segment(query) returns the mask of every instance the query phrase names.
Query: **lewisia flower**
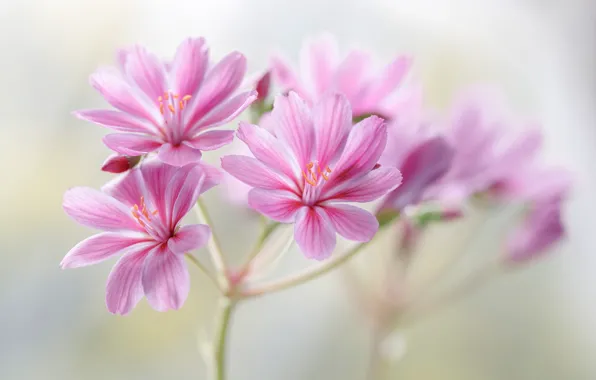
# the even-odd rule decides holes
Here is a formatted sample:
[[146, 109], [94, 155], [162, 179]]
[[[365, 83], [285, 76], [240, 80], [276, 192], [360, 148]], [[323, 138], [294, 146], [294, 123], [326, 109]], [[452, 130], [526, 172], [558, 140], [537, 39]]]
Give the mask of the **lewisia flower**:
[[403, 177], [403, 183], [386, 197], [381, 209], [390, 209], [401, 210], [410, 205], [414, 205], [427, 199], [427, 189], [439, 180], [449, 170], [454, 153], [454, 149], [445, 138], [434, 129], [432, 123], [427, 121], [423, 109], [422, 95], [418, 93], [411, 97], [401, 106], [400, 110], [388, 125], [388, 139], [386, 148], [379, 161], [381, 165], [398, 167]]
[[181, 220], [192, 208], [200, 194], [207, 188], [204, 184], [207, 177], [200, 166], [174, 167], [152, 159], [143, 163], [107, 185], [100, 191], [89, 188], [79, 187], [68, 190], [64, 196], [63, 207], [67, 214], [80, 224], [105, 231], [80, 242], [61, 261], [62, 268], [74, 268], [95, 264], [120, 253], [123, 255], [109, 274], [106, 291], [106, 302], [109, 312], [125, 315], [130, 312], [144, 294], [154, 309], [161, 311], [181, 308], [187, 297], [190, 285], [184, 254], [204, 245], [210, 236], [209, 226], [199, 224], [181, 226]]
[[385, 147], [387, 136], [385, 124], [379, 117], [371, 116], [352, 127], [352, 112], [348, 101], [344, 95], [330, 94], [324, 97], [311, 108], [293, 91], [286, 96], [277, 96], [270, 120], [274, 125], [275, 135], [258, 126], [241, 122], [237, 135], [250, 149], [254, 157], [235, 155], [222, 157], [222, 168], [251, 187], [248, 201], [250, 206], [271, 219], [284, 223], [295, 223], [294, 233], [297, 244], [307, 257], [321, 260], [330, 256], [336, 244], [336, 232], [350, 240], [365, 242], [371, 240], [379, 227], [375, 217], [368, 212], [344, 202], [369, 202], [377, 199], [401, 184], [401, 175], [396, 167], [378, 167], [377, 162]]
[[305, 42], [300, 53], [300, 69], [298, 73], [280, 57], [272, 57], [271, 68], [274, 80], [282, 86], [284, 91], [293, 90], [311, 104], [315, 102], [328, 92], [339, 92], [344, 94], [348, 99], [352, 107], [353, 115], [360, 116], [371, 114], [382, 115], [388, 117], [392, 116], [396, 110], [395, 103], [399, 102], [398, 95], [398, 90], [411, 65], [411, 59], [404, 56], [399, 56], [382, 69], [378, 69], [373, 63], [373, 58], [371, 54], [358, 50], [351, 51], [342, 60], [339, 56], [337, 43], [333, 37], [327, 34], [310, 41]]
[[91, 83], [116, 110], [85, 110], [76, 112], [75, 116], [121, 132], [104, 136], [104, 143], [117, 153], [129, 156], [140, 156], [150, 152], [157, 152], [160, 160], [173, 166], [181, 166], [200, 160], [202, 151], [213, 150], [232, 142], [234, 131], [218, 130], [209, 130], [232, 120], [253, 102], [257, 95], [255, 91], [249, 91], [234, 95], [242, 81], [246, 70], [245, 56], [237, 52], [230, 53], [214, 66], [209, 65], [208, 49], [204, 38], [193, 39], [189, 38], [180, 45], [172, 62], [166, 64], [140, 46], [119, 52], [117, 68], [101, 68], [91, 76]]

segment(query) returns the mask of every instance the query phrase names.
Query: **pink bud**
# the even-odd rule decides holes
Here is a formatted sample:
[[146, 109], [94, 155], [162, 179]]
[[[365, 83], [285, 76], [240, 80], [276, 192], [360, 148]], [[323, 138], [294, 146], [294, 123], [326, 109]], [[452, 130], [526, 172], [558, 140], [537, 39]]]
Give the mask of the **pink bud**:
[[263, 102], [267, 97], [269, 92], [271, 80], [271, 75], [270, 71], [267, 71], [258, 81], [256, 85], [256, 90], [258, 93], [257, 102]]
[[101, 168], [102, 171], [113, 173], [117, 174], [125, 172], [134, 167], [140, 161], [140, 157], [133, 157], [114, 154], [106, 159]]

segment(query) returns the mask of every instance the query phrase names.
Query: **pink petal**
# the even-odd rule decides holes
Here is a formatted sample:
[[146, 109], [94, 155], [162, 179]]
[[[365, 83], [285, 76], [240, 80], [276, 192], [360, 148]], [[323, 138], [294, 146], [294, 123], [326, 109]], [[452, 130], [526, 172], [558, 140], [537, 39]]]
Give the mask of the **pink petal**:
[[276, 126], [276, 134], [277, 138], [285, 143], [290, 148], [297, 160], [300, 167], [304, 169], [311, 159], [311, 154], [314, 143], [314, 135], [313, 124], [309, 108], [304, 102], [296, 93], [291, 91], [288, 96], [277, 96], [274, 102], [273, 110], [271, 114]]
[[125, 68], [126, 73], [146, 95], [151, 103], [157, 105], [158, 103], [158, 97], [163, 95], [166, 90], [166, 86], [164, 68], [160, 60], [154, 55], [146, 51], [146, 49], [140, 46], [135, 46], [130, 51], [126, 59]]
[[198, 162], [201, 158], [202, 154], [200, 150], [193, 147], [187, 142], [183, 141], [180, 145], [175, 146], [170, 143], [163, 144], [159, 150], [158, 154], [158, 158], [162, 161], [170, 165], [177, 166], [183, 166], [189, 164]]
[[249, 206], [267, 217], [279, 222], [285, 223], [289, 223], [293, 221], [298, 210], [303, 205], [299, 197], [295, 194], [287, 191], [277, 190], [265, 190], [256, 188], [251, 190], [248, 195], [248, 202]]
[[155, 134], [155, 128], [143, 120], [123, 112], [111, 110], [83, 110], [74, 112], [75, 116], [80, 119], [92, 122], [111, 129], [124, 132], [129, 132]]
[[119, 253], [123, 250], [142, 242], [147, 242], [148, 238], [144, 236], [127, 236], [120, 233], [107, 232], [98, 234], [84, 240], [79, 243], [69, 251], [60, 264], [62, 268], [76, 268], [95, 264], [105, 260]]
[[301, 96], [308, 101], [311, 101], [306, 90], [303, 88], [297, 75], [290, 65], [281, 57], [275, 56], [271, 58], [270, 67], [271, 65], [271, 72], [274, 77], [275, 81], [282, 87], [284, 91], [292, 90], [297, 92]]
[[118, 153], [131, 156], [139, 156], [153, 151], [159, 148], [162, 144], [162, 142], [155, 138], [147, 135], [122, 133], [117, 133], [115, 134], [109, 134], [103, 137], [103, 141], [106, 146]]
[[386, 194], [401, 184], [402, 180], [402, 176], [398, 169], [393, 167], [381, 167], [372, 171], [366, 175], [355, 180], [343, 182], [338, 186], [328, 188], [321, 196], [321, 201], [336, 200], [358, 202], [368, 202], [373, 201]]
[[205, 151], [214, 150], [224, 146], [232, 142], [234, 137], [234, 131], [230, 130], [216, 130], [205, 132], [195, 137], [190, 141], [187, 142], [196, 149], [204, 150]]
[[263, 128], [244, 122], [240, 122], [237, 134], [238, 138], [245, 143], [255, 157], [269, 168], [283, 174], [289, 178], [296, 178], [296, 173], [300, 170], [292, 168], [297, 166], [297, 162], [292, 163], [293, 157], [287, 155], [283, 147], [280, 143], [270, 132]]
[[321, 94], [328, 90], [332, 82], [338, 58], [338, 50], [337, 43], [332, 35], [326, 34], [304, 44], [300, 53], [300, 63], [301, 73], [307, 87], [312, 90], [316, 94]]
[[335, 247], [336, 243], [335, 231], [329, 218], [321, 208], [317, 207], [303, 207], [297, 212], [296, 217], [294, 233], [296, 242], [306, 257], [311, 259], [322, 260], [328, 258], [332, 253]]
[[157, 125], [157, 107], [155, 107], [155, 112], [153, 112], [153, 104], [149, 103], [126, 82], [116, 70], [102, 69], [95, 72], [90, 79], [92, 85], [106, 100], [110, 104], [116, 108], [124, 112], [139, 118], [150, 121], [153, 125]]
[[380, 76], [374, 81], [370, 85], [367, 89], [366, 104], [372, 107], [374, 107], [388, 96], [394, 91], [396, 90], [409, 70], [412, 60], [408, 57], [401, 56], [396, 58], [393, 62], [389, 63]]
[[188, 165], [177, 170], [173, 176], [169, 177], [165, 194], [165, 211], [167, 218], [167, 224], [172, 230], [176, 227], [181, 219], [189, 212], [196, 203], [203, 189], [202, 185], [205, 178], [204, 172], [198, 167], [192, 165]]
[[564, 237], [565, 233], [561, 215], [561, 199], [537, 202], [526, 219], [511, 235], [507, 243], [508, 253], [509, 251], [508, 259], [515, 262], [521, 262], [536, 258]]
[[186, 118], [187, 131], [192, 130], [196, 123], [200, 121], [204, 116], [230, 96], [238, 87], [241, 83], [246, 71], [246, 59], [240, 52], [233, 52], [226, 56], [209, 71], [197, 95], [192, 98], [186, 109], [185, 120]]
[[188, 295], [190, 284], [189, 274], [182, 254], [175, 254], [168, 249], [166, 244], [154, 249], [147, 259], [142, 276], [142, 283], [145, 294], [150, 305], [157, 311], [166, 311], [170, 309], [179, 309], [184, 303]]
[[251, 186], [264, 189], [272, 189], [276, 190], [289, 189], [291, 185], [283, 178], [269, 169], [262, 163], [258, 160], [252, 157], [235, 155], [229, 155], [222, 158], [221, 161], [222, 168], [230, 174], [243, 182]]
[[[364, 52], [356, 50], [350, 52], [343, 62], [339, 65], [335, 75], [335, 82], [336, 89], [346, 95], [352, 102], [356, 101], [360, 93], [367, 75], [371, 65], [371, 56]], [[352, 106], [357, 107], [353, 103]]]
[[436, 137], [426, 141], [414, 149], [406, 158], [403, 164], [400, 168], [403, 178], [403, 183], [394, 191], [389, 195], [386, 201], [387, 206], [400, 210], [409, 205], [415, 204], [423, 200], [425, 195], [425, 191], [444, 176], [450, 168], [454, 153], [454, 149], [441, 137]]
[[183, 254], [202, 247], [206, 244], [210, 236], [211, 232], [210, 228], [206, 225], [201, 225], [197, 224], [195, 225], [188, 225], [181, 228], [173, 237], [168, 240], [168, 248], [174, 253]]
[[129, 250], [115, 265], [109, 275], [106, 287], [106, 304], [109, 311], [114, 314], [126, 315], [133, 309], [143, 296], [142, 275], [144, 264], [148, 254], [155, 246], [155, 244], [138, 244]]
[[219, 169], [208, 164], [202, 161], [200, 161], [197, 165], [202, 171], [205, 176], [202, 186], [201, 193], [205, 192], [223, 181], [223, 172]]
[[330, 186], [352, 179], [370, 172], [377, 163], [385, 147], [387, 138], [387, 130], [383, 119], [375, 116], [371, 116], [361, 121], [352, 128], [349, 135], [344, 149], [330, 176], [330, 180], [326, 182], [326, 186]]
[[170, 183], [178, 171], [178, 167], [175, 167], [154, 159], [143, 162], [140, 167], [140, 174], [145, 185], [144, 191], [146, 195], [145, 200], [151, 210], [155, 209], [158, 211], [158, 215], [166, 226], [168, 222], [170, 211], [166, 205], [166, 191]]
[[252, 103], [257, 99], [257, 91], [249, 91], [247, 92], [241, 93], [233, 97], [222, 103], [210, 112], [188, 133], [193, 134], [198, 131], [223, 125], [234, 119], [248, 107]]
[[172, 73], [174, 80], [173, 85], [176, 93], [181, 96], [190, 95], [194, 95], [198, 90], [204, 78], [208, 65], [208, 59], [209, 51], [204, 38], [188, 38], [181, 43], [177, 50], [172, 66]]
[[374, 236], [378, 229], [379, 225], [377, 219], [371, 213], [360, 208], [349, 205], [332, 205], [324, 207], [324, 210], [331, 221], [336, 231], [342, 236], [347, 239], [355, 241], [364, 242], [370, 241]]
[[88, 227], [109, 231], [128, 230], [140, 230], [140, 227], [133, 218], [131, 212], [121, 203], [115, 199], [101, 192], [94, 189], [81, 187], [76, 187], [68, 190], [64, 195], [63, 204], [64, 211], [77, 222]]
[[319, 164], [324, 168], [336, 158], [343, 148], [352, 125], [352, 111], [349, 103], [346, 97], [340, 94], [330, 94], [323, 97], [313, 108], [313, 119], [315, 130], [317, 157]]
[[135, 169], [114, 178], [101, 188], [101, 191], [115, 198], [127, 206], [132, 207], [136, 204], [140, 204], [140, 199], [143, 194], [143, 186], [141, 174], [139, 170]]

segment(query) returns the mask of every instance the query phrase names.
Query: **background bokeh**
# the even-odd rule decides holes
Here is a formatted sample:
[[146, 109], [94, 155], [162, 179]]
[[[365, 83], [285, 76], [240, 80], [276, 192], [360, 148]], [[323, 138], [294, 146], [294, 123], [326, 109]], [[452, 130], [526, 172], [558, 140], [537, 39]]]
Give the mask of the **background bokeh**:
[[[188, 302], [180, 312], [156, 313], [143, 301], [129, 317], [111, 316], [104, 307], [104, 286], [111, 263], [65, 272], [57, 266], [66, 251], [92, 232], [70, 221], [60, 208], [63, 191], [73, 185], [101, 186], [110, 176], [98, 170], [108, 151], [99, 140], [107, 131], [71, 117], [71, 110], [104, 105], [88, 83], [88, 75], [99, 65], [112, 63], [116, 48], [138, 42], [167, 57], [185, 36], [206, 36], [215, 58], [237, 48], [247, 55], [251, 71], [263, 68], [271, 51], [282, 51], [296, 60], [301, 38], [327, 30], [337, 35], [343, 48], [355, 45], [376, 51], [383, 60], [401, 52], [414, 54], [416, 71], [434, 107], [444, 107], [459, 88], [472, 83], [491, 83], [505, 92], [519, 115], [542, 122], [546, 135], [546, 160], [569, 166], [577, 181], [565, 214], [569, 235], [567, 241], [544, 260], [492, 282], [447, 310], [401, 332], [408, 348], [394, 367], [395, 379], [488, 380], [590, 380], [596, 378], [596, 276], [596, 234], [594, 228], [596, 181], [593, 164], [596, 160], [596, 3], [592, 0], [454, 0], [450, 1], [334, 0], [281, 1], [277, 0], [102, 0], [26, 0], [1, 3], [0, 14], [2, 55], [0, 67], [2, 126], [0, 157], [3, 184], [0, 190], [0, 379], [205, 379], [204, 365], [197, 351], [197, 334], [210, 335], [216, 294], [209, 282], [191, 266], [192, 288]], [[367, 359], [369, 330], [351, 303], [342, 277], [337, 272], [304, 286], [243, 304], [235, 317], [230, 348], [230, 379], [363, 379]], [[221, 194], [211, 191], [207, 197], [226, 250], [238, 260], [257, 233], [257, 221], [251, 215], [228, 204]], [[433, 231], [424, 249], [429, 258], [438, 258], [462, 247], [470, 236], [475, 236], [475, 254], [494, 255], [499, 253], [498, 231], [479, 234], [477, 219]], [[290, 270], [308, 264], [293, 250], [279, 270]], [[382, 240], [356, 263], [362, 264], [390, 245]]]

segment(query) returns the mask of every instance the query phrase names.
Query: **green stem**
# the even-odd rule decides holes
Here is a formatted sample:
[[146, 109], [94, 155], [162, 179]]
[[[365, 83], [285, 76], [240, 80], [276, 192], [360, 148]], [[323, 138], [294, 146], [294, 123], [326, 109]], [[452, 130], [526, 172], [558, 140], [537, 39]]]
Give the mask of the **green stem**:
[[229, 332], [230, 323], [233, 311], [234, 311], [236, 303], [232, 299], [225, 297], [221, 299], [219, 323], [217, 329], [214, 342], [214, 354], [215, 364], [214, 369], [215, 371], [214, 380], [226, 380], [226, 357], [227, 339]]
[[198, 198], [196, 210], [200, 222], [207, 224], [211, 229], [211, 234], [207, 246], [217, 273], [217, 281], [221, 289], [227, 289], [228, 285], [225, 258], [220, 247], [219, 241], [213, 229], [213, 224], [206, 207], [201, 198]]
[[189, 253], [186, 254], [186, 256], [200, 271], [204, 273], [215, 286], [220, 290], [221, 290], [218, 281], [214, 275], [201, 263], [200, 262], [196, 257]]
[[246, 298], [253, 297], [257, 297], [262, 295], [280, 291], [302, 284], [327, 273], [338, 267], [349, 260], [365, 247], [368, 243], [361, 243], [343, 255], [330, 259], [324, 263], [313, 268], [308, 268], [305, 270], [296, 274], [274, 281], [264, 284], [259, 287], [253, 289], [249, 289], [242, 292], [242, 296]]
[[282, 223], [274, 222], [267, 224], [265, 223], [262, 230], [260, 235], [253, 249], [249, 255], [245, 265], [249, 265], [252, 260], [259, 254], [264, 244], [269, 237]]

